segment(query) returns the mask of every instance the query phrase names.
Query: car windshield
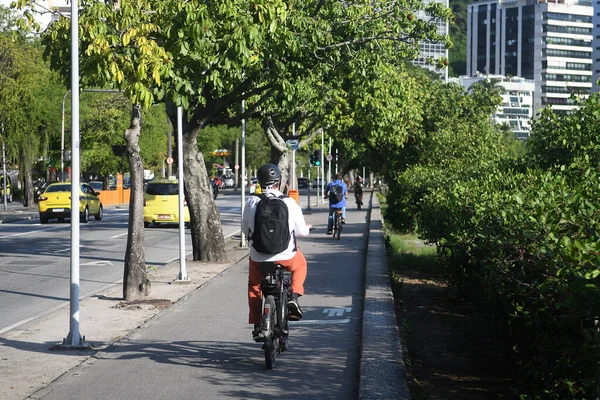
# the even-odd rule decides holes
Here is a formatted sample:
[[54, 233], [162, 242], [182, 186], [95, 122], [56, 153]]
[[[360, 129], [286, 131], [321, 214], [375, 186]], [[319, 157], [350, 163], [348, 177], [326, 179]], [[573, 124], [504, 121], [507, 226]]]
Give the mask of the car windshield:
[[96, 190], [102, 190], [103, 184], [103, 182], [97, 181], [93, 181], [89, 182], [89, 185]]
[[69, 184], [60, 184], [58, 185], [54, 185], [48, 186], [48, 188], [46, 190], [47, 193], [54, 192], [70, 192], [71, 190], [71, 185]]
[[149, 183], [146, 189], [146, 193], [150, 195], [179, 195], [179, 189], [178, 184], [170, 183]]

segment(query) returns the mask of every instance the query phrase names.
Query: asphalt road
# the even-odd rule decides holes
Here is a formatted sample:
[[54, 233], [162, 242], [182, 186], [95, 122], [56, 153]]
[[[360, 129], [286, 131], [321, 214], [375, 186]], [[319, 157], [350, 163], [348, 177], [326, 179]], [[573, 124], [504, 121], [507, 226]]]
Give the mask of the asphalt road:
[[[53, 220], [50, 224], [41, 225], [38, 219], [0, 224], [0, 333], [56, 308], [69, 301], [70, 268], [71, 260], [70, 224], [68, 220], [62, 223]], [[120, 281], [123, 276], [123, 263], [127, 240], [128, 208], [106, 208], [103, 220], [97, 221], [92, 217], [89, 223], [80, 225], [80, 298], [85, 297]], [[158, 268], [179, 257], [179, 231], [177, 225], [162, 226], [145, 229], [145, 243], [146, 265]], [[224, 236], [232, 235], [239, 230], [241, 202], [239, 194], [230, 193], [218, 197], [217, 204], [221, 210]], [[186, 253], [192, 252], [189, 231], [186, 234]], [[22, 209], [22, 204], [12, 202], [9, 209]]]

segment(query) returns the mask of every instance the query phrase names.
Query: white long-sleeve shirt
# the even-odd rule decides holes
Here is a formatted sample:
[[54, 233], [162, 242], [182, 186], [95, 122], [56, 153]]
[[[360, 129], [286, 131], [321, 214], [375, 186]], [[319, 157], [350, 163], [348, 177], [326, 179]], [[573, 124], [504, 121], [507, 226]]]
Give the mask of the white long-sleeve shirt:
[[[288, 207], [288, 221], [290, 232], [290, 241], [286, 250], [281, 253], [272, 255], [260, 253], [255, 250], [250, 242], [250, 255], [251, 259], [257, 262], [287, 260], [294, 257], [296, 245], [294, 236], [307, 236], [310, 231], [309, 227], [306, 223], [301, 209], [294, 199], [287, 197], [282, 199]], [[254, 224], [256, 209], [260, 198], [257, 196], [251, 196], [246, 203], [242, 219], [242, 232], [249, 238], [254, 229]], [[280, 191], [273, 189], [266, 189], [263, 193], [267, 196], [273, 196], [278, 197], [283, 195]]]

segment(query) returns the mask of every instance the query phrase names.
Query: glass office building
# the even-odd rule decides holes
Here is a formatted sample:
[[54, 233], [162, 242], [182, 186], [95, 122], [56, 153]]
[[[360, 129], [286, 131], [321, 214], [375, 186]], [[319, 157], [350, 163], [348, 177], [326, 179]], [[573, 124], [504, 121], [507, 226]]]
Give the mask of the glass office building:
[[[448, 57], [448, 51], [443, 44], [435, 42], [423, 41], [420, 44], [421, 55], [417, 59], [412, 61], [413, 64], [437, 73], [443, 81], [447, 82], [448, 76], [448, 68], [436, 69], [434, 65], [429, 64], [426, 59], [431, 58], [436, 60], [442, 57]], [[449, 26], [448, 21], [442, 22], [441, 21], [437, 23], [438, 31], [440, 34], [445, 35], [449, 33]], [[426, 4], [432, 1], [436, 1], [447, 7], [449, 6], [448, 0], [423, 0], [423, 3]], [[416, 15], [419, 19], [427, 20], [428, 18], [427, 14], [423, 11], [419, 10]]]
[[575, 107], [570, 97], [573, 92], [584, 97], [590, 94], [592, 86], [592, 21], [593, 9], [590, 1], [566, 0], [549, 1], [535, 0], [495, 0], [468, 4], [467, 35], [467, 75], [472, 76], [479, 74], [495, 74], [509, 77], [517, 76], [533, 81], [535, 85], [534, 96], [534, 116], [542, 107], [551, 106], [555, 111], [567, 113]]

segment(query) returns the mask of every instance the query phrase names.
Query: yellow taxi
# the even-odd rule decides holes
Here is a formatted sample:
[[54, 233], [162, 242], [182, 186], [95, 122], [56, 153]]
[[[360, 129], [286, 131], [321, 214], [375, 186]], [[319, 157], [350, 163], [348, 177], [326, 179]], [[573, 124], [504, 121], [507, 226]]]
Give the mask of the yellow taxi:
[[[6, 175], [6, 192], [7, 202], [12, 202], [13, 198], [13, 196], [11, 180], [10, 176]], [[4, 183], [4, 176], [0, 174], [0, 201], [4, 201], [5, 192]]]
[[[58, 182], [48, 185], [43, 193], [39, 197], [38, 205], [40, 220], [42, 224], [48, 223], [49, 219], [55, 218], [62, 222], [66, 218], [71, 218], [71, 182]], [[79, 194], [79, 209], [80, 221], [87, 224], [90, 215], [94, 215], [96, 220], [101, 220], [103, 217], [103, 207], [99, 198], [99, 193], [86, 183], [81, 183]]]
[[[151, 224], [156, 225], [162, 223], [172, 224], [179, 223], [179, 202], [178, 204], [179, 187], [178, 180], [174, 179], [159, 179], [148, 182], [145, 190], [144, 199], [144, 226], [148, 228]], [[184, 199], [184, 223], [188, 224], [190, 220], [189, 210]]]

